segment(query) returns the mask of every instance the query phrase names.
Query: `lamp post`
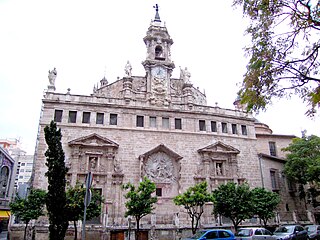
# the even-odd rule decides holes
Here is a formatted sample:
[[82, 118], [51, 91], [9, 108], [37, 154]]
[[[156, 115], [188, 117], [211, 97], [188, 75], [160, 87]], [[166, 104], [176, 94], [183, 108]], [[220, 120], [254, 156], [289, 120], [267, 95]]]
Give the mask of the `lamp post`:
[[86, 190], [84, 202], [84, 212], [82, 228], [82, 240], [85, 240], [85, 231], [86, 217], [86, 213], [87, 207], [90, 203], [91, 199], [91, 190], [90, 190], [92, 182], [92, 175], [90, 171], [89, 171], [87, 175], [86, 182]]
[[128, 236], [129, 234], [128, 239], [129, 240], [130, 240], [131, 234], [131, 222], [132, 220], [130, 215], [128, 218], [128, 226], [129, 224], [128, 229]]

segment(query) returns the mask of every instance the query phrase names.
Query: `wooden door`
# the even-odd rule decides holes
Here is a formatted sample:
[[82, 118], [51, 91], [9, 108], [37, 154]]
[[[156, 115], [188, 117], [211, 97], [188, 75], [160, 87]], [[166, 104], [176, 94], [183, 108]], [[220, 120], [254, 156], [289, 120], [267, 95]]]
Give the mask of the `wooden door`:
[[125, 238], [124, 232], [118, 231], [112, 231], [111, 234], [111, 240], [124, 240]]

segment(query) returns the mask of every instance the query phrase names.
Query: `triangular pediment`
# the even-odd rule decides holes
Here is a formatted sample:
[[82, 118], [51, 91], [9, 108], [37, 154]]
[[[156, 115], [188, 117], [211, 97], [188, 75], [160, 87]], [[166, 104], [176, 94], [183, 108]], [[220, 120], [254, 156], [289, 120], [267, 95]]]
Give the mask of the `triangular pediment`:
[[141, 155], [140, 157], [144, 157], [142, 158], [146, 159], [150, 156], [154, 154], [159, 152], [163, 152], [169, 156], [173, 159], [176, 160], [180, 160], [182, 158], [181, 156], [170, 149], [163, 144], [161, 144], [159, 145], [153, 149]]
[[119, 146], [118, 144], [107, 138], [101, 136], [95, 133], [89, 135], [75, 139], [69, 142], [69, 146], [74, 146], [93, 147], [109, 147], [118, 148]]
[[206, 147], [202, 148], [198, 150], [199, 153], [203, 153], [207, 152], [216, 153], [235, 154], [239, 154], [240, 152], [239, 150], [231, 146], [226, 144], [219, 141]]

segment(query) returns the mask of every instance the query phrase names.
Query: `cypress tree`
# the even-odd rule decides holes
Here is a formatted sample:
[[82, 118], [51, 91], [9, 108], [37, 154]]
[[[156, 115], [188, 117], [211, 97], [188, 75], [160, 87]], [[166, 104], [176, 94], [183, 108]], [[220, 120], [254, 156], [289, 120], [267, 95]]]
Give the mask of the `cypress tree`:
[[68, 225], [68, 220], [65, 215], [66, 201], [66, 174], [68, 170], [64, 163], [65, 157], [64, 152], [62, 148], [61, 141], [61, 130], [57, 128], [55, 121], [51, 121], [50, 125], [44, 128], [45, 138], [48, 148], [45, 153], [46, 159], [46, 166], [49, 168], [45, 175], [48, 179], [48, 191], [46, 200], [46, 204], [49, 218], [49, 240], [63, 240], [65, 236]]

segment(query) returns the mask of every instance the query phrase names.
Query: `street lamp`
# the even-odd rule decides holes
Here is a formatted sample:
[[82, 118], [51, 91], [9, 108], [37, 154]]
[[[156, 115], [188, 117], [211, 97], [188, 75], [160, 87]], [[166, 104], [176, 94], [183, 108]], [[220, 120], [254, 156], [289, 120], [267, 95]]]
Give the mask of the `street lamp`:
[[131, 223], [132, 219], [131, 216], [128, 216], [128, 233], [129, 237], [128, 235], [128, 240], [130, 240], [131, 234]]

